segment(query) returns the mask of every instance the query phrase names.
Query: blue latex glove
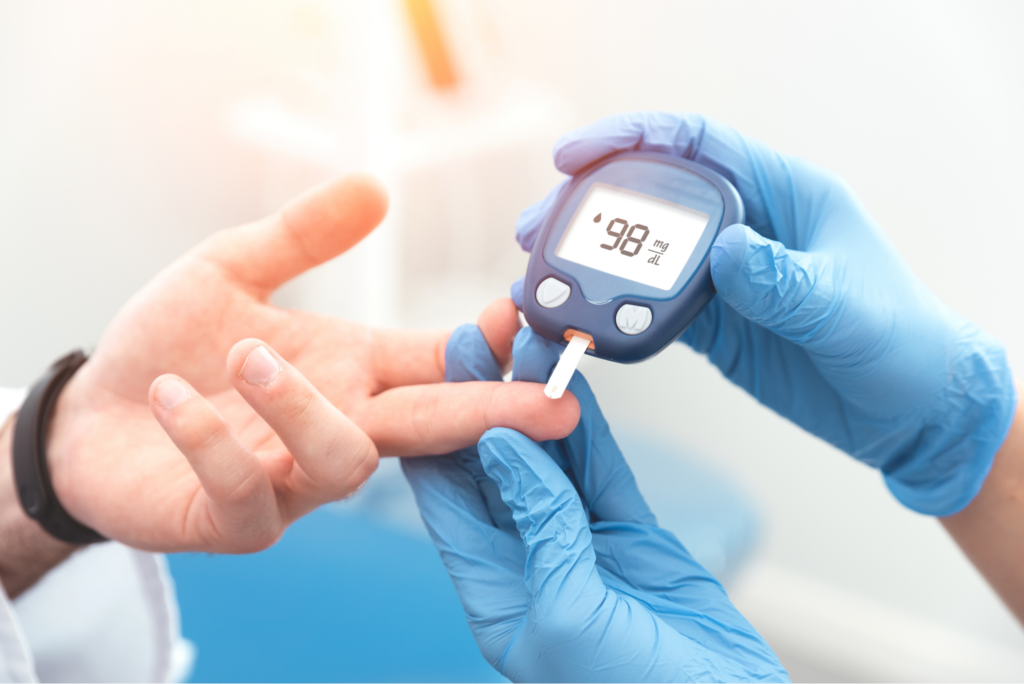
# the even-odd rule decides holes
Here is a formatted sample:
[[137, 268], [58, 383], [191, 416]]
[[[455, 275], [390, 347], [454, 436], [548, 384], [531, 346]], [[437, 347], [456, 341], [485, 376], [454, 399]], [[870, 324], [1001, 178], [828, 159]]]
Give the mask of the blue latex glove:
[[[568, 387], [581, 403], [581, 422], [567, 439], [538, 444], [517, 432], [503, 428], [488, 430], [477, 447], [441, 457], [403, 459], [403, 467], [425, 522], [457, 589], [480, 651], [499, 672], [514, 681], [788, 681], [786, 673], [766, 643], [732, 605], [720, 584], [701, 567], [671, 533], [660, 529], [640, 493], [585, 380], [578, 372]], [[477, 326], [462, 326], [450, 337], [446, 352], [447, 381], [500, 380], [501, 372]], [[514, 379], [543, 382], [562, 349], [524, 329], [517, 337], [514, 350]]]
[[[750, 227], [735, 224], [722, 231], [712, 248], [709, 263], [718, 295], [680, 339], [707, 357], [732, 381], [783, 416], [863, 462], [881, 470], [891, 491], [905, 505], [921, 513], [943, 516], [962, 510], [977, 494], [1012, 423], [1018, 398], [1003, 345], [939, 301], [915, 276], [851, 189], [838, 176], [798, 158], [782, 155], [720, 123], [697, 115], [631, 113], [610, 117], [561, 137], [554, 149], [555, 166], [570, 175], [602, 157], [621, 150], [646, 150], [672, 154], [703, 164], [730, 179], [742, 197]], [[560, 187], [521, 214], [516, 236], [523, 249], [530, 250]], [[522, 285], [512, 288], [521, 301]]]

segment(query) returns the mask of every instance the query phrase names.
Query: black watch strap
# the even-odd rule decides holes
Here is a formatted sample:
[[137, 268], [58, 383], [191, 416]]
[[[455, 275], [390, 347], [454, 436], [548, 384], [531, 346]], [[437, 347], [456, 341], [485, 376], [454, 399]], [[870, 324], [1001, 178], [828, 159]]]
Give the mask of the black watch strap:
[[46, 440], [49, 424], [60, 392], [73, 375], [88, 359], [82, 351], [74, 351], [53, 364], [31, 389], [19, 412], [15, 426], [12, 453], [16, 486], [23, 510], [50, 534], [60, 540], [74, 544], [87, 544], [107, 540], [103, 536], [73, 519], [58, 501], [51, 482], [46, 457]]

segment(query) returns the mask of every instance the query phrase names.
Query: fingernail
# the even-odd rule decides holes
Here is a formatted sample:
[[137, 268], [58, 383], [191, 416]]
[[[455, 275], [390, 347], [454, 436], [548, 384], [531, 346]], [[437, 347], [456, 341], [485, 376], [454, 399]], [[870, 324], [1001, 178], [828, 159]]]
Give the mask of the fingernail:
[[277, 361], [264, 346], [259, 346], [250, 352], [240, 371], [239, 376], [248, 383], [266, 387], [273, 383], [277, 378], [281, 369]]
[[183, 402], [189, 397], [189, 393], [186, 387], [180, 382], [174, 379], [165, 379], [158, 387], [155, 394], [156, 401], [166, 410], [171, 410], [175, 408]]

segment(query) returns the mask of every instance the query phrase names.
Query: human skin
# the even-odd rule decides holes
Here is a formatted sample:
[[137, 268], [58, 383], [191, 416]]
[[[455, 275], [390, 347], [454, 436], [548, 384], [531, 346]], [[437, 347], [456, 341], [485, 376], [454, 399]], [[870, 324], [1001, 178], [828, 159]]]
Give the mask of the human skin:
[[37, 581], [46, 572], [67, 558], [77, 547], [58, 540], [48, 535], [33, 521], [26, 516], [16, 496], [10, 453], [13, 421], [8, 420], [0, 428], [0, 579], [9, 597], [14, 598]]
[[1024, 408], [1018, 406], [1014, 421], [1005, 442], [997, 453], [992, 468], [979, 493], [966, 508], [954, 515], [940, 519], [946, 529], [1023, 625], [1024, 623]]
[[[268, 301], [279, 285], [351, 248], [378, 224], [388, 209], [385, 191], [373, 178], [357, 174], [316, 188], [266, 219], [216, 233], [162, 271], [119, 311], [88, 361], [65, 387], [58, 401], [45, 448], [56, 496], [73, 518], [107, 536], [145, 551], [257, 552], [275, 542], [291, 522], [322, 504], [349, 496], [374, 472], [379, 456], [443, 454], [474, 443], [492, 426], [512, 427], [540, 440], [564, 437], [574, 429], [580, 412], [574, 396], [553, 403], [534, 383], [444, 383], [444, 350], [449, 332], [385, 330], [307, 312], [280, 309]], [[11, 596], [19, 594], [74, 549], [51, 538], [20, 511], [10, 476], [10, 424], [0, 435], [0, 577]], [[496, 301], [478, 321], [497, 357], [507, 364], [518, 322], [514, 306], [508, 299]]]

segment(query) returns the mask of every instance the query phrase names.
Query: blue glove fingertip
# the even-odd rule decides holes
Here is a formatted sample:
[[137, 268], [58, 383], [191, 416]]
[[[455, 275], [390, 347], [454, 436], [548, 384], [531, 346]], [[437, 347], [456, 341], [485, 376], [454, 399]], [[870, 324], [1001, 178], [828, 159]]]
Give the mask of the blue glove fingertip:
[[523, 299], [525, 283], [524, 278], [520, 278], [510, 285], [510, 296], [518, 310], [523, 312]]
[[832, 327], [832, 316], [842, 303], [842, 295], [838, 296], [833, 282], [831, 261], [818, 255], [789, 249], [781, 243], [766, 238], [747, 226], [736, 224], [723, 230], [712, 247], [710, 258], [712, 279], [723, 300], [741, 315], [788, 340], [809, 348], [827, 341]]
[[734, 224], [722, 230], [712, 246], [710, 257], [712, 279], [719, 293], [731, 293], [748, 281], [751, 274], [769, 271], [774, 274], [774, 256], [770, 242], [747, 226], [740, 224]]
[[[564, 173], [575, 174], [587, 166], [613, 153], [629, 150], [652, 151], [694, 160], [700, 155], [705, 139], [711, 137], [707, 133], [708, 128], [713, 122], [698, 114], [637, 111], [613, 115], [563, 135], [555, 144], [554, 157], [556, 167]], [[719, 137], [729, 131], [716, 131]]]
[[530, 206], [521, 213], [516, 224], [516, 239], [523, 250], [527, 252], [531, 251], [542, 226], [544, 219], [561, 191], [570, 179], [562, 179], [548, 194], [544, 199]]
[[561, 354], [563, 347], [538, 335], [528, 326], [519, 331], [514, 341], [513, 348], [513, 369], [512, 380], [529, 382], [546, 383]]
[[502, 377], [501, 368], [491, 351], [479, 327], [472, 324], [464, 324], [456, 329], [450, 336], [445, 349], [445, 381], [450, 382], [483, 381], [500, 381]]

